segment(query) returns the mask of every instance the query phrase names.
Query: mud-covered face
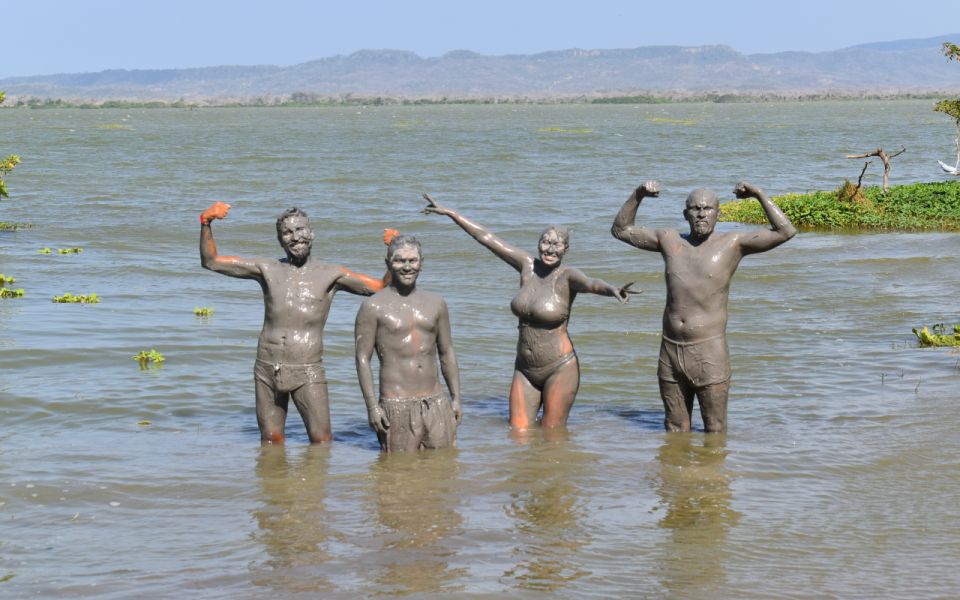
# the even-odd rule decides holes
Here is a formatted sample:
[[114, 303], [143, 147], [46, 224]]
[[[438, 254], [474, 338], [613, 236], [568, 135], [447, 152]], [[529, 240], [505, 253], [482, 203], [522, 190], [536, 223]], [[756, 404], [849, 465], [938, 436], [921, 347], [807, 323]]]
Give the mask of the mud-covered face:
[[292, 216], [283, 220], [279, 233], [279, 240], [281, 245], [291, 261], [300, 262], [306, 259], [310, 255], [314, 233], [306, 217]]
[[542, 263], [548, 266], [556, 266], [561, 262], [564, 255], [567, 250], [567, 244], [558, 232], [554, 230], [549, 230], [541, 236], [538, 247], [539, 251], [539, 257]]
[[399, 287], [410, 288], [414, 286], [421, 270], [422, 266], [422, 257], [417, 247], [410, 245], [403, 245], [396, 249], [387, 261], [387, 265], [393, 279]]
[[696, 190], [687, 197], [684, 215], [690, 226], [690, 234], [700, 237], [706, 237], [713, 233], [719, 214], [719, 202], [715, 194], [709, 190]]

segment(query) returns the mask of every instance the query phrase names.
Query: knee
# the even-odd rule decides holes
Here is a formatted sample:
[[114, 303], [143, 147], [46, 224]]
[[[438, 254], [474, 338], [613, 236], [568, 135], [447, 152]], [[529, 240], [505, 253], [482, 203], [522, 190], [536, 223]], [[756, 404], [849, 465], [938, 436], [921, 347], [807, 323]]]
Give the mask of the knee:
[[691, 429], [691, 423], [689, 419], [678, 419], [669, 417], [664, 420], [665, 430], [669, 432], [689, 432]]

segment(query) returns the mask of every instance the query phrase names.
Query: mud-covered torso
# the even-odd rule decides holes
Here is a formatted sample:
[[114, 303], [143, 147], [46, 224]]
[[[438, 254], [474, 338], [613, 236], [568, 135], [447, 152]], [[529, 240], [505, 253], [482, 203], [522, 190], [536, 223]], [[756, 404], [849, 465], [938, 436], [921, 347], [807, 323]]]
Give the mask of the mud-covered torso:
[[521, 364], [532, 366], [546, 365], [573, 351], [573, 347], [567, 332], [567, 323], [573, 298], [563, 267], [558, 266], [544, 276], [537, 275], [533, 269], [525, 269], [521, 276], [521, 288], [511, 302], [511, 309], [519, 320], [519, 332], [517, 358]]
[[322, 359], [323, 349], [322, 333], [336, 288], [336, 283], [342, 272], [335, 266], [312, 261], [299, 268], [284, 261], [267, 264], [262, 270], [262, 287], [264, 299], [264, 321], [258, 344], [258, 359], [274, 363], [302, 364], [318, 362]]
[[676, 341], [696, 341], [723, 334], [727, 324], [729, 286], [742, 256], [738, 249], [736, 235], [730, 233], [714, 234], [699, 244], [693, 244], [677, 232], [662, 243], [662, 255], [664, 260], [667, 297], [663, 320], [663, 334]]

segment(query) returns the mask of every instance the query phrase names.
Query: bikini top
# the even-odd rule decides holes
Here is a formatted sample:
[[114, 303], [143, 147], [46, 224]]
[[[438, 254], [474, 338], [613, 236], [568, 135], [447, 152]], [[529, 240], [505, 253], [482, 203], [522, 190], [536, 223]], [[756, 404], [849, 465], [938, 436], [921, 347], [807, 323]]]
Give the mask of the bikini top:
[[563, 324], [569, 318], [569, 302], [563, 299], [556, 290], [559, 273], [555, 272], [542, 279], [534, 274], [524, 282], [516, 296], [511, 300], [511, 310], [520, 319], [521, 324], [525, 323], [552, 328]]

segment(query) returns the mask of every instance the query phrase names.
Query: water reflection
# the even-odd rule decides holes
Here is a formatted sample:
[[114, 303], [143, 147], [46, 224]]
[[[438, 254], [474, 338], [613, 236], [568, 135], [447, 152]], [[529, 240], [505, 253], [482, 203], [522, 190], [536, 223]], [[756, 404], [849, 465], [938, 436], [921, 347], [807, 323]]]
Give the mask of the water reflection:
[[516, 564], [504, 573], [505, 581], [520, 589], [555, 591], [589, 574], [578, 558], [578, 550], [590, 542], [591, 536], [582, 523], [588, 513], [580, 479], [587, 472], [594, 456], [577, 450], [568, 442], [566, 430], [549, 430], [533, 429], [521, 434], [512, 434], [514, 441], [523, 445], [511, 458], [507, 480], [511, 501], [502, 508], [507, 516], [514, 520], [514, 538], [519, 542], [512, 552]]
[[254, 568], [254, 584], [286, 592], [320, 592], [334, 589], [321, 569], [332, 557], [325, 547], [335, 533], [329, 525], [331, 520], [325, 511], [325, 490], [331, 447], [327, 445], [311, 445], [303, 448], [280, 446], [266, 446], [261, 448], [256, 462], [256, 474], [259, 479], [264, 503], [254, 514], [260, 529], [257, 539], [263, 544], [269, 558]]
[[671, 531], [672, 535], [661, 546], [659, 553], [661, 583], [671, 597], [684, 597], [708, 595], [726, 582], [725, 560], [727, 553], [725, 543], [729, 530], [737, 524], [741, 514], [732, 508], [731, 475], [724, 464], [727, 453], [725, 436], [715, 434], [667, 433], [657, 456], [660, 467], [656, 485], [663, 513], [658, 525]]
[[458, 479], [457, 449], [441, 449], [424, 452], [400, 453], [381, 453], [371, 467], [373, 500], [378, 525], [377, 538], [382, 541], [382, 550], [371, 558], [371, 577], [379, 595], [423, 594], [463, 590], [462, 585], [452, 585], [467, 575], [466, 568], [452, 568], [449, 563], [458, 553], [452, 539], [462, 534], [462, 517], [459, 511], [462, 485]]

